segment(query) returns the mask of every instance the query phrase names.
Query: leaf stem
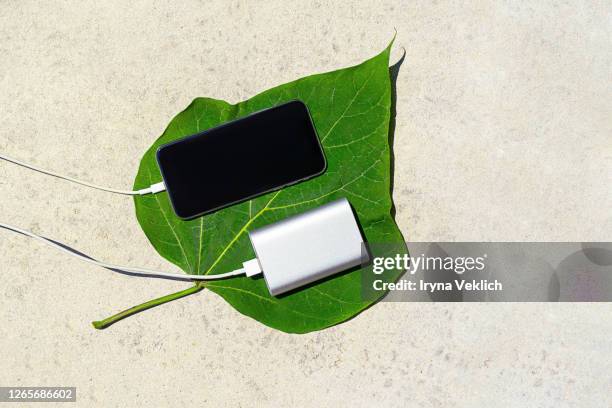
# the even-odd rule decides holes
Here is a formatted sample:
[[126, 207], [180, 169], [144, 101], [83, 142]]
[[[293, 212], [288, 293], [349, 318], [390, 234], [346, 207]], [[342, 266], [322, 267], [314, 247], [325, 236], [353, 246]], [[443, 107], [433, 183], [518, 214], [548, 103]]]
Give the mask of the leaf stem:
[[187, 289], [171, 294], [160, 297], [130, 308], [102, 320], [91, 322], [95, 329], [104, 329], [125, 318], [146, 310], [163, 304], [198, 292], [204, 289], [205, 285], [195, 285]]

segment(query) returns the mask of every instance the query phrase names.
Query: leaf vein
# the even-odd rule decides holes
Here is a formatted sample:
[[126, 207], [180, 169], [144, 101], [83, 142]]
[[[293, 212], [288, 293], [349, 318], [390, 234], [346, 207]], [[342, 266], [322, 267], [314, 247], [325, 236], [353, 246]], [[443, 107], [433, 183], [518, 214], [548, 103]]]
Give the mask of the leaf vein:
[[280, 302], [276, 302], [269, 298], [256, 294], [256, 293], [239, 288], [227, 286], [223, 286], [216, 284], [210, 284], [209, 286], [216, 288], [226, 289], [236, 291], [250, 295], [256, 298], [282, 307], [291, 312], [300, 316], [323, 321], [329, 321], [328, 319], [317, 316], [304, 313], [298, 311], [294, 309], [287, 306]]
[[373, 75], [373, 72], [372, 72], [357, 91], [353, 97], [350, 101], [346, 108], [337, 120], [333, 123], [332, 127], [328, 130], [321, 140], [321, 143], [323, 143], [337, 125], [345, 116], [345, 115], [352, 106], [355, 101], [361, 92], [365, 87]]
[[235, 235], [229, 243], [225, 247], [216, 259], [207, 270], [205, 273], [205, 275], [209, 274], [214, 267], [218, 264], [225, 254], [231, 247], [254, 221], [262, 214], [267, 210], [269, 206], [276, 197], [280, 194], [282, 190], [280, 190], [275, 193], [262, 209], [253, 217], [250, 217], [248, 221], [244, 225]]
[[[158, 194], [152, 194], [158, 204], [160, 211], [173, 234], [180, 248], [188, 268], [191, 270], [191, 265], [188, 258], [184, 248], [174, 228], [170, 222], [157, 195]], [[149, 168], [148, 172], [150, 183], [153, 183], [151, 171]]]

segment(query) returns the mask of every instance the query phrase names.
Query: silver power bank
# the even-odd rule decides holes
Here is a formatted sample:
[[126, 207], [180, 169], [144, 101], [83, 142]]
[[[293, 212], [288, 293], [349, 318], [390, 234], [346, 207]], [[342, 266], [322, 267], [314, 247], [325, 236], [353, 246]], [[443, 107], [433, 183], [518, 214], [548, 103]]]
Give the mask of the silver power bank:
[[346, 198], [342, 198], [316, 208], [249, 232], [249, 236], [271, 295], [276, 296], [339, 272], [343, 271], [367, 261], [362, 253], [363, 239], [350, 204]]

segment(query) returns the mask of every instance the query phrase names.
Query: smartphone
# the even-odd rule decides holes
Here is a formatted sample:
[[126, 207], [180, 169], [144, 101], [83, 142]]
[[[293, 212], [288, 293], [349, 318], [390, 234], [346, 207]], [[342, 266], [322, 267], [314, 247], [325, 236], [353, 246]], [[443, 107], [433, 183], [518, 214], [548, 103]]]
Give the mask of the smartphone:
[[297, 100], [257, 112], [208, 130], [161, 146], [157, 151], [157, 161], [174, 211], [178, 217], [188, 220], [322, 174], [326, 168], [326, 159], [307, 107], [303, 102]]

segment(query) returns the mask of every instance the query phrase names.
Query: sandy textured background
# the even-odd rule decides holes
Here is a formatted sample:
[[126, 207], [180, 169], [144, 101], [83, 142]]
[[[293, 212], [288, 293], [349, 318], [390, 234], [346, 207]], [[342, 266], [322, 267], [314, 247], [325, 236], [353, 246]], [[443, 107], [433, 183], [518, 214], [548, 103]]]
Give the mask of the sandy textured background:
[[[40, 165], [116, 188], [130, 188], [140, 156], [171, 118], [198, 95], [237, 101], [294, 78], [358, 63], [380, 51], [398, 28], [394, 61], [405, 46], [407, 55], [398, 77], [395, 193], [398, 223], [408, 240], [612, 240], [612, 142], [612, 4], [608, 2], [482, 2], [466, 7], [459, 2], [401, 1], [356, 3], [271, 1], [260, 4], [230, 1], [144, 2], [52, 2], [0, 1], [0, 151]], [[33, 241], [0, 231], [3, 282], [0, 291], [0, 385], [77, 385], [79, 406], [373, 406], [473, 407], [478, 406], [612, 406], [612, 305], [604, 304], [379, 304], [350, 322], [321, 332], [298, 336], [275, 332], [237, 313], [214, 294], [206, 292], [148, 311], [103, 331], [94, 331], [88, 322], [124, 308], [187, 286], [183, 283], [120, 277], [68, 258]], [[30, 228], [63, 241], [95, 257], [117, 263], [172, 269], [151, 248], [136, 222], [131, 199], [82, 188], [0, 162], [1, 220]]]

